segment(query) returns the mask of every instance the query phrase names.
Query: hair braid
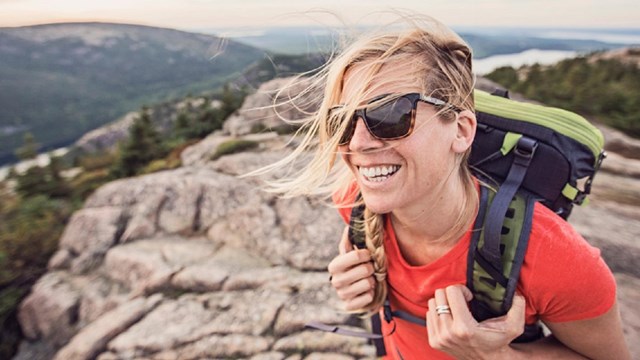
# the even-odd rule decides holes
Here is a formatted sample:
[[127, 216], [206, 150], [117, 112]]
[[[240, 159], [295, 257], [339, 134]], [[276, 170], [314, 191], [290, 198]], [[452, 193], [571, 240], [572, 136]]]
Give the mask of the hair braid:
[[364, 226], [367, 249], [370, 251], [372, 257], [374, 269], [374, 275], [376, 282], [373, 300], [361, 310], [368, 313], [375, 313], [383, 304], [387, 296], [387, 284], [386, 280], [387, 274], [387, 260], [384, 245], [384, 215], [374, 213], [365, 207], [364, 218]]

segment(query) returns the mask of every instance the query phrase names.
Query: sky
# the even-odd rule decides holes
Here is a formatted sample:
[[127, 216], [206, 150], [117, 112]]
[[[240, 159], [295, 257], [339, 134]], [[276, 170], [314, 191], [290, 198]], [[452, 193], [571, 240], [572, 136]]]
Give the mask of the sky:
[[21, 26], [56, 22], [95, 21], [139, 24], [187, 30], [195, 30], [219, 28], [245, 28], [275, 26], [311, 25], [330, 26], [340, 23], [351, 25], [363, 25], [378, 24], [389, 20], [393, 10], [430, 15], [451, 27], [485, 27], [494, 26], [616, 28], [640, 28], [640, 0], [481, 0], [405, 0], [401, 1], [381, 0], [65, 0], [0, 0], [0, 27]]

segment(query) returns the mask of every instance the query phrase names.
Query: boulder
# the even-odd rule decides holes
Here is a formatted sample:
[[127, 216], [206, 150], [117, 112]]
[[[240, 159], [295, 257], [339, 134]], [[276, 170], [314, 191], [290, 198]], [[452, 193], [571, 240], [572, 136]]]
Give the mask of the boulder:
[[64, 272], [51, 272], [42, 277], [34, 286], [31, 293], [21, 304], [18, 311], [18, 319], [25, 337], [30, 340], [43, 340], [55, 346], [60, 346], [66, 343], [75, 333], [75, 327], [78, 317], [78, 309], [81, 292], [72, 282]]
[[94, 359], [106, 346], [111, 339], [125, 330], [140, 319], [157, 305], [161, 300], [162, 296], [157, 294], [148, 298], [137, 298], [132, 300], [105, 314], [88, 325], [75, 335], [71, 341], [58, 352], [53, 360], [87, 360]]

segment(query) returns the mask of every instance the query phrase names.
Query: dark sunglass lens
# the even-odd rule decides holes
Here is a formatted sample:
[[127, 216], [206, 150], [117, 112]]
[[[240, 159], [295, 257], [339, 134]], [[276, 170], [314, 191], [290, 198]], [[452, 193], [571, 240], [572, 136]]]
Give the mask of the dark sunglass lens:
[[376, 107], [366, 109], [367, 125], [372, 134], [379, 138], [386, 139], [399, 138], [407, 135], [411, 129], [411, 117], [413, 102], [403, 96]]
[[346, 128], [341, 137], [339, 143], [339, 145], [345, 145], [349, 143], [352, 137], [354, 130], [354, 122], [352, 118], [348, 123]]
[[345, 145], [349, 143], [354, 131], [354, 123], [353, 119], [347, 120], [344, 116], [344, 109], [340, 106], [329, 109], [328, 120], [328, 128], [330, 136], [334, 136], [336, 131], [338, 131], [343, 125], [341, 124], [345, 121], [349, 121], [345, 129], [341, 136], [338, 145]]

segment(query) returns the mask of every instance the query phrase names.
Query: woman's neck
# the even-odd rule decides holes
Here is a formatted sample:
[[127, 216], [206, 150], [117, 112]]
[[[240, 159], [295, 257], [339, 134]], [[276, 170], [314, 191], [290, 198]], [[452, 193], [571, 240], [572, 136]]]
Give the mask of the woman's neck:
[[[438, 189], [422, 199], [417, 200], [407, 207], [394, 210], [390, 215], [398, 239], [404, 243], [418, 243], [442, 246], [453, 246], [463, 233], [454, 233], [450, 231], [461, 221], [460, 217], [465, 207], [471, 205], [468, 201], [465, 186], [459, 176], [452, 176], [449, 180], [444, 182]], [[474, 219], [463, 219], [463, 221], [469, 222]], [[466, 225], [463, 229], [469, 228]]]

